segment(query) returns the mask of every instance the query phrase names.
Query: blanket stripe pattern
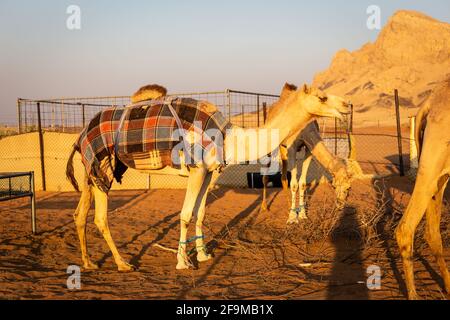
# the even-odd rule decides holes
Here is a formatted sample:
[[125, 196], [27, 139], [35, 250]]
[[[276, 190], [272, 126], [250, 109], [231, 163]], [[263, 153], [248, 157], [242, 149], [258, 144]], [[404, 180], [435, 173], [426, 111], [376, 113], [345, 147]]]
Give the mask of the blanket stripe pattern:
[[212, 105], [208, 103], [189, 98], [175, 98], [163, 100], [154, 100], [122, 108], [107, 108], [96, 115], [82, 132], [75, 146], [80, 153], [90, 181], [95, 183], [102, 190], [106, 192], [110, 190], [114, 177], [119, 183], [127, 168], [142, 170], [157, 170], [170, 166], [174, 168], [180, 168], [180, 155], [172, 151], [181, 143], [183, 135], [177, 134], [178, 125], [167, 104], [170, 102], [187, 134], [194, 132], [203, 136], [199, 141], [184, 141], [183, 146], [184, 156], [193, 160], [188, 165], [197, 165], [203, 158], [193, 154], [194, 150], [206, 151], [214, 141], [214, 137], [208, 136], [208, 130], [213, 129], [220, 132], [224, 138], [227, 130], [232, 127], [229, 121]]

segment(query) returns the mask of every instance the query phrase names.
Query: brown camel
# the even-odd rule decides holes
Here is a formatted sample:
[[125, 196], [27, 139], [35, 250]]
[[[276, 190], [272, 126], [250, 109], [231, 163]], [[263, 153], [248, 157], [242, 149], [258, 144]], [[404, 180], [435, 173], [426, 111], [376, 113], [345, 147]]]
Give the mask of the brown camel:
[[413, 249], [415, 230], [426, 212], [426, 232], [425, 237], [436, 259], [443, 277], [446, 291], [450, 294], [450, 275], [443, 254], [443, 247], [440, 230], [441, 212], [444, 193], [450, 174], [450, 78], [438, 85], [423, 107], [419, 111], [416, 120], [416, 140], [419, 159], [419, 167], [414, 190], [410, 202], [396, 231], [396, 236], [403, 262], [409, 299], [419, 299], [414, 282], [413, 259]]

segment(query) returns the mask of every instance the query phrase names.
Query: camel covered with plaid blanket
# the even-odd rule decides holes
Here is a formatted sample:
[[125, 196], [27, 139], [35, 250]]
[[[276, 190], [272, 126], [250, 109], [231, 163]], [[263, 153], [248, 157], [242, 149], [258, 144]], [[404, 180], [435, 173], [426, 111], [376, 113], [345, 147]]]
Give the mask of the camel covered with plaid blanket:
[[[141, 103], [122, 110], [112, 108], [96, 116], [81, 134], [68, 161], [66, 173], [74, 188], [79, 189], [74, 174], [73, 162], [75, 153], [80, 151], [86, 172], [80, 201], [74, 215], [81, 246], [83, 265], [84, 269], [98, 269], [97, 265], [90, 260], [87, 249], [86, 236], [86, 228], [87, 216], [91, 203], [95, 198], [95, 223], [101, 232], [111, 251], [119, 271], [129, 271], [135, 268], [123, 260], [112, 238], [108, 225], [107, 217], [108, 191], [114, 177], [119, 181], [126, 168], [133, 168], [147, 172], [179, 174], [184, 173], [177, 159], [181, 154], [188, 168], [188, 181], [185, 199], [180, 215], [180, 237], [177, 256], [177, 270], [188, 269], [191, 265], [186, 251], [188, 226], [194, 214], [196, 218], [196, 235], [197, 261], [202, 262], [212, 259], [204, 244], [202, 227], [205, 214], [206, 200], [213, 172], [226, 163], [233, 163], [236, 153], [241, 155], [240, 160], [254, 162], [266, 157], [270, 153], [274, 153], [282, 142], [300, 131], [315, 117], [335, 117], [342, 119], [342, 114], [348, 112], [347, 103], [340, 97], [328, 95], [306, 85], [290, 95], [288, 99], [280, 101], [273, 106], [271, 119], [260, 129], [243, 129], [229, 124], [218, 111], [216, 107], [206, 102], [190, 101], [181, 99], [167, 100], [167, 89], [157, 85], [151, 85], [142, 88], [133, 96], [132, 103]], [[198, 146], [201, 152], [201, 156], [188, 163], [190, 145]], [[172, 136], [167, 133], [175, 128], [180, 130], [180, 136]], [[198, 135], [203, 136], [200, 143], [193, 143]], [[210, 137], [207, 130], [211, 128], [214, 133]], [[238, 139], [243, 136], [248, 138], [243, 141]]]
[[[181, 126], [186, 132], [191, 133], [197, 130], [206, 133], [216, 130], [225, 135], [226, 130], [231, 128], [231, 125], [216, 108], [208, 103], [188, 98], [161, 98], [138, 103], [125, 108], [110, 108], [102, 111], [95, 116], [81, 134], [74, 148], [82, 155], [82, 160], [89, 178], [104, 192], [108, 192], [112, 185], [114, 178], [120, 182], [123, 175], [128, 168], [144, 171], [159, 170], [169, 166], [179, 170], [187, 162], [191, 165], [197, 165], [212, 142], [212, 137], [204, 135], [197, 145], [201, 148], [201, 155], [195, 155], [193, 141], [189, 141], [189, 146], [186, 147], [187, 154], [181, 155], [173, 150], [180, 144], [181, 136], [177, 122], [169, 109], [170, 103], [181, 121]], [[101, 165], [104, 160], [108, 163], [101, 169]], [[194, 161], [189, 161], [183, 156], [188, 158]]]

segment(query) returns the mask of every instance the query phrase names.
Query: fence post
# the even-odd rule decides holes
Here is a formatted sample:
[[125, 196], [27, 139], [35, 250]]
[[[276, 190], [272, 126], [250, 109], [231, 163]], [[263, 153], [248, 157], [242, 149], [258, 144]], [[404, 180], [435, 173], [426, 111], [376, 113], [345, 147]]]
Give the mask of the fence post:
[[349, 103], [350, 107], [350, 119], [348, 120], [347, 127], [347, 134], [349, 150], [348, 158], [351, 159], [356, 160], [355, 149], [354, 151], [355, 146], [353, 134], [353, 127], [354, 111], [354, 107], [352, 103], [351, 102]]
[[351, 102], [350, 105], [351, 112], [350, 115], [349, 131], [352, 135], [353, 133], [353, 129], [354, 113], [354, 106]]
[[260, 97], [261, 96], [257, 95], [257, 126], [259, 129], [260, 125]]
[[265, 101], [263, 104], [263, 118], [264, 124], [266, 124], [267, 118], [267, 104]]
[[[22, 130], [24, 129], [25, 130], [24, 133], [28, 133], [28, 122], [27, 107], [27, 103], [25, 102], [23, 106], [21, 101], [21, 112], [23, 108], [24, 115], [23, 120], [24, 124], [24, 128], [22, 128]], [[32, 121], [32, 127], [33, 125], [33, 119]]]
[[22, 123], [21, 106], [21, 102], [19, 97], [17, 100], [17, 105], [18, 121], [18, 133], [21, 134], [22, 132]]
[[42, 181], [42, 185], [43, 191], [46, 191], [46, 179], [45, 172], [44, 151], [44, 143], [42, 127], [41, 111], [40, 102], [37, 103], [38, 123], [39, 140], [40, 154], [41, 169]]
[[231, 94], [229, 89], [227, 89], [227, 99], [228, 113], [228, 117], [230, 123], [231, 121]]
[[400, 176], [405, 176], [405, 172], [403, 159], [402, 140], [401, 124], [400, 113], [400, 106], [398, 90], [396, 88], [395, 90], [395, 106], [396, 110], [397, 130], [398, 145], [400, 172]]
[[31, 215], [32, 233], [35, 234], [36, 234], [36, 205], [35, 186], [35, 181], [34, 172], [30, 172], [30, 183], [31, 195]]
[[62, 100], [61, 107], [61, 121], [62, 131], [64, 134], [65, 130], [65, 116], [64, 111], [65, 113], [64, 108], [64, 103]]
[[82, 124], [83, 128], [85, 127], [86, 123], [85, 109], [85, 105], [83, 103], [82, 105]]

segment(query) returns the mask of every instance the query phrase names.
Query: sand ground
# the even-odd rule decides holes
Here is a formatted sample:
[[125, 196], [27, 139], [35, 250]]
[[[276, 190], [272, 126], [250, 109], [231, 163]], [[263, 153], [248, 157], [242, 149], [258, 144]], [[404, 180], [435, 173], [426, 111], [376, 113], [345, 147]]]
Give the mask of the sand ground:
[[[259, 213], [260, 195], [259, 190], [241, 190], [217, 189], [209, 197], [205, 225], [208, 248], [215, 256], [211, 261], [198, 265], [196, 270], [177, 272], [175, 254], [153, 247], [156, 243], [176, 249], [179, 233], [179, 213], [184, 195], [184, 190], [120, 191], [112, 193], [109, 216], [112, 233], [123, 256], [139, 269], [134, 273], [118, 273], [106, 244], [94, 224], [91, 210], [88, 228], [88, 243], [92, 259], [101, 265], [101, 270], [81, 273], [82, 290], [69, 291], [66, 286], [68, 266], [81, 264], [78, 241], [72, 215], [78, 200], [77, 193], [38, 193], [38, 235], [30, 236], [28, 200], [24, 199], [0, 204], [0, 298], [5, 299], [353, 299], [404, 299], [404, 285], [401, 275], [401, 264], [392, 231], [409, 199], [413, 184], [407, 179], [395, 177], [373, 182], [356, 182], [344, 213], [334, 211], [334, 193], [330, 186], [322, 185], [310, 192], [309, 220], [296, 227], [286, 227], [286, 196], [280, 189], [270, 191], [271, 209], [269, 213]], [[419, 293], [426, 299], [444, 299], [443, 284], [436, 265], [423, 241], [418, 239], [415, 268]], [[373, 291], [367, 289], [367, 268], [372, 265], [379, 266], [382, 272], [381, 289]], [[448, 219], [443, 220], [443, 233], [446, 259], [450, 260]], [[447, 193], [444, 216], [448, 217], [449, 209]]]

